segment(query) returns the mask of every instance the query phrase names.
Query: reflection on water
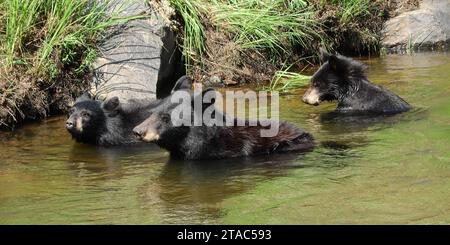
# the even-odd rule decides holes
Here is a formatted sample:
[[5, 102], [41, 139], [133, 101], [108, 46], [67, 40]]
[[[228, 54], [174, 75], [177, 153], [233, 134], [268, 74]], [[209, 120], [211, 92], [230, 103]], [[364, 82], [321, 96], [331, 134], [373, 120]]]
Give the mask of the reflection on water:
[[[192, 215], [196, 215], [206, 220], [200, 222], [211, 222], [216, 218], [220, 217], [221, 213], [220, 204], [223, 199], [250, 190], [256, 182], [263, 181], [267, 181], [276, 177], [288, 174], [289, 169], [298, 168], [302, 167], [301, 155], [286, 154], [273, 158], [256, 157], [245, 159], [238, 159], [218, 160], [213, 163], [204, 161], [190, 161], [184, 162], [169, 160], [164, 166], [156, 182], [158, 189], [159, 198], [164, 202], [164, 206], [168, 215], [166, 220], [177, 223], [189, 222], [193, 219]], [[155, 181], [150, 181], [143, 188], [145, 192], [144, 196], [146, 201], [154, 196]]]
[[376, 83], [386, 86], [403, 97], [416, 108], [410, 112], [388, 117], [344, 117], [333, 113], [335, 105], [328, 103], [315, 107], [304, 105], [300, 99], [304, 88], [281, 97], [281, 118], [292, 122], [313, 133], [319, 143], [314, 151], [304, 154], [288, 154], [208, 161], [172, 161], [166, 152], [151, 144], [106, 148], [78, 144], [72, 141], [64, 128], [64, 117], [52, 118], [42, 123], [29, 124], [14, 132], [0, 132], [0, 224], [31, 224], [35, 223], [54, 224], [118, 223], [139, 224], [170, 223], [450, 223], [450, 56], [445, 54], [419, 54], [412, 56], [391, 56], [380, 59], [364, 60], [370, 67], [369, 78]]

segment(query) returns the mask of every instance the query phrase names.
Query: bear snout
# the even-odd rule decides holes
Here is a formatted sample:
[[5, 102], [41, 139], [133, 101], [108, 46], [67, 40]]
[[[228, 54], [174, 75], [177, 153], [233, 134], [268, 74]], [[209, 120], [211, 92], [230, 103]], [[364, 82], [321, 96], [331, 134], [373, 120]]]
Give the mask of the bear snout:
[[145, 126], [137, 125], [133, 130], [134, 135], [139, 139], [145, 142], [151, 142], [156, 141], [160, 139], [160, 135], [152, 128], [149, 128]]
[[145, 130], [143, 130], [143, 129], [139, 127], [135, 127], [133, 130], [133, 133], [137, 138], [142, 139], [144, 134], [145, 134]]
[[71, 130], [74, 128], [74, 122], [73, 121], [69, 119], [69, 120], [66, 121], [66, 129]]
[[308, 89], [305, 93], [302, 98], [302, 101], [307, 104], [316, 106], [319, 105], [319, 94], [316, 88], [308, 88]]

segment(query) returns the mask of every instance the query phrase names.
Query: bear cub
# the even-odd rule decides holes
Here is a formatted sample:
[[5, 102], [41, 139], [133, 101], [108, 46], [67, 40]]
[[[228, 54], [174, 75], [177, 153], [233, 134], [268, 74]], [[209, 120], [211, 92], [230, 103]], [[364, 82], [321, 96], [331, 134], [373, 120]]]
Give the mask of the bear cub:
[[[248, 120], [234, 118], [234, 125], [236, 125], [237, 120], [244, 120], [243, 126], [222, 126], [216, 124], [212, 124], [204, 120], [202, 124], [198, 126], [187, 126], [176, 120], [182, 120], [170, 117], [175, 110], [179, 110], [181, 105], [181, 110], [191, 112], [191, 117], [196, 113], [201, 113], [200, 116], [205, 115], [205, 109], [214, 106], [216, 96], [212, 98], [209, 102], [205, 102], [204, 95], [211, 91], [216, 92], [212, 89], [205, 90], [196, 95], [192, 91], [192, 81], [185, 76], [178, 80], [171, 94], [167, 97], [156, 107], [151, 110], [151, 114], [147, 119], [137, 126], [133, 130], [138, 138], [147, 142], [154, 142], [161, 147], [169, 151], [172, 157], [177, 158], [193, 160], [198, 159], [205, 159], [239, 157], [261, 154], [277, 153], [291, 151], [306, 151], [311, 150], [314, 146], [314, 141], [312, 135], [286, 122], [279, 122], [279, 127], [278, 134], [272, 137], [261, 137], [260, 130], [269, 128], [258, 121], [257, 126], [251, 126]], [[180, 103], [180, 101], [172, 98], [179, 91], [184, 91], [190, 95], [190, 103]], [[215, 110], [212, 114], [215, 120], [225, 120], [226, 114]], [[199, 100], [202, 102], [202, 111], [194, 109], [195, 96], [202, 96]]]
[[132, 130], [134, 126], [146, 119], [149, 116], [148, 109], [154, 106], [160, 101], [154, 100], [150, 101], [132, 101], [126, 104], [122, 104], [117, 97], [112, 97], [102, 102], [91, 98], [87, 92], [76, 100], [69, 112], [68, 118], [66, 122], [66, 128], [68, 131], [77, 142], [89, 144], [107, 146], [128, 144], [141, 142], [133, 135]]
[[340, 55], [330, 54], [321, 49], [320, 59], [323, 64], [311, 79], [310, 86], [303, 96], [303, 102], [312, 105], [317, 105], [323, 101], [332, 101], [337, 100], [338, 103], [336, 111], [340, 112], [370, 114], [394, 114], [408, 111], [412, 108], [407, 102], [392, 92], [380, 86], [374, 84], [369, 81], [365, 73], [367, 67], [359, 62], [350, 58]]

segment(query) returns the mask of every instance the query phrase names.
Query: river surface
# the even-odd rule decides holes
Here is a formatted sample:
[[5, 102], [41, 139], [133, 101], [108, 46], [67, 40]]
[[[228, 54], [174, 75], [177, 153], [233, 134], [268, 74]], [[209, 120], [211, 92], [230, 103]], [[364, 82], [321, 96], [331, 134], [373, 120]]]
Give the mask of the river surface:
[[75, 143], [64, 128], [65, 117], [55, 117], [39, 123], [31, 123], [13, 132], [0, 132], [0, 224], [259, 224], [450, 224], [450, 54], [424, 54], [391, 56], [363, 60], [369, 67], [369, 79], [394, 91], [414, 106], [414, 110], [397, 116], [374, 119], [362, 118], [358, 120], [328, 117], [327, 113], [334, 110], [336, 104], [326, 103], [316, 107], [303, 104], [300, 99], [305, 88], [280, 96], [280, 117], [305, 129], [314, 135], [318, 143], [314, 151], [304, 154], [290, 154], [242, 159], [233, 159], [199, 162], [182, 162], [170, 160], [168, 153], [151, 144], [128, 147], [102, 148]]

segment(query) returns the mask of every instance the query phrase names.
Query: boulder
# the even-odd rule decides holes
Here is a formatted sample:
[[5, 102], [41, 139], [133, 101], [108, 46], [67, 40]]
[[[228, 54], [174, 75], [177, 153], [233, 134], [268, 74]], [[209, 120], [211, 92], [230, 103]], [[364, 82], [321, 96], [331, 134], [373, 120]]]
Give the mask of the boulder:
[[[145, 0], [115, 0], [110, 3], [110, 12], [120, 8], [119, 17], [125, 17], [143, 15], [148, 17], [136, 19], [111, 28], [99, 45], [99, 58], [94, 62], [93, 77], [90, 92], [98, 99], [102, 100], [114, 96], [118, 96], [120, 100], [125, 101], [132, 99], [145, 99], [163, 97], [169, 93], [175, 82], [184, 72], [181, 60], [181, 54], [176, 45], [176, 37], [170, 27], [170, 20], [158, 11]], [[168, 2], [164, 0], [162, 2], [169, 6]]]
[[450, 0], [423, 0], [420, 5], [419, 9], [413, 11], [405, 12], [391, 19], [386, 22], [382, 32], [382, 44], [389, 52], [403, 52], [407, 50], [434, 50], [436, 49], [447, 50], [450, 43]]

